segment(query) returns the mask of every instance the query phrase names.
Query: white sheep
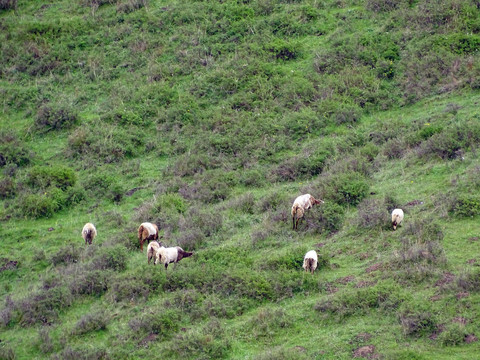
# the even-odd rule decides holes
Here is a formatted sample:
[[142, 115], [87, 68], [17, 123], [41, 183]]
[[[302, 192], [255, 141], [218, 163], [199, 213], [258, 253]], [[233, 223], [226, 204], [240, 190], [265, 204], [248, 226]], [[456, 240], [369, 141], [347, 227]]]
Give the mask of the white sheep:
[[156, 253], [161, 246], [159, 242], [155, 240], [149, 243], [147, 249], [147, 257], [148, 263], [149, 265], [152, 258], [154, 259], [154, 265], [155, 263], [155, 259]]
[[292, 206], [291, 212], [292, 216], [293, 228], [294, 230], [298, 228], [298, 223], [301, 218], [303, 218], [305, 210], [312, 208], [314, 205], [324, 203], [324, 201], [315, 199], [312, 195], [308, 194], [303, 194], [305, 195], [298, 196], [295, 200]]
[[318, 264], [318, 258], [317, 254], [315, 250], [312, 250], [307, 252], [304, 258], [303, 267], [307, 273], [309, 271], [313, 274]]
[[86, 223], [83, 228], [82, 231], [82, 236], [85, 241], [85, 244], [92, 244], [92, 242], [96, 236], [97, 234], [97, 232], [95, 226], [91, 223]]
[[399, 208], [392, 210], [392, 221], [393, 229], [396, 230], [397, 226], [399, 226], [402, 221], [404, 217], [404, 213], [402, 209], [397, 209]]
[[188, 252], [184, 251], [181, 247], [175, 246], [177, 247], [170, 247], [166, 248], [162, 246], [157, 250], [154, 265], [160, 262], [164, 264], [166, 269], [168, 268], [168, 264], [173, 262], [175, 267], [177, 262], [186, 257], [189, 257], [193, 255], [193, 252]]
[[139, 226], [138, 231], [138, 238], [140, 242], [140, 246], [142, 253], [143, 251], [143, 244], [145, 241], [152, 240], [157, 240], [158, 238], [158, 228], [156, 224], [153, 224], [148, 222], [144, 222]]

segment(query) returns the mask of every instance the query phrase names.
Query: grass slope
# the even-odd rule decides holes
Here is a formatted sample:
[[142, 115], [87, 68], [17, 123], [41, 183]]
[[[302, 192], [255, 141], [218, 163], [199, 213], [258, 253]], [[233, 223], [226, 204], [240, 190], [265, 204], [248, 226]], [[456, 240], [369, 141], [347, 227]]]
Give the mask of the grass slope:
[[[268, 1], [159, 1], [131, 0], [55, 2], [0, 0], [0, 92], [2, 96], [0, 123], [0, 359], [130, 359], [158, 357], [202, 359], [349, 359], [353, 357], [396, 359], [473, 359], [478, 353], [480, 295], [478, 246], [480, 109], [479, 4], [475, 1]], [[158, 224], [165, 244], [196, 252], [168, 271], [148, 264], [136, 238], [137, 226], [145, 220]], [[326, 203], [309, 211], [297, 232], [291, 230], [290, 207], [295, 196], [308, 191]], [[301, 270], [303, 256], [310, 248], [319, 252], [319, 268], [312, 277]], [[93, 221], [99, 233], [92, 246], [85, 248], [80, 233], [84, 223]], [[391, 231], [389, 215], [394, 207], [404, 208], [405, 220], [396, 232]]]

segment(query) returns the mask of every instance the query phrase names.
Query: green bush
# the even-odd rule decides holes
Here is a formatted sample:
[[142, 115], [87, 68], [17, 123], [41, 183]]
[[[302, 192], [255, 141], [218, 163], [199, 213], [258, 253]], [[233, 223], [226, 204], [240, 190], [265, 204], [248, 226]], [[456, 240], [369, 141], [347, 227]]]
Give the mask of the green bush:
[[54, 213], [60, 209], [60, 205], [52, 198], [46, 194], [30, 194], [22, 197], [19, 201], [20, 215], [30, 218], [34, 218], [51, 217]]
[[118, 245], [113, 247], [107, 248], [103, 248], [98, 255], [93, 258], [92, 264], [95, 269], [102, 270], [109, 269], [117, 271], [124, 271], [127, 267], [127, 251], [122, 245]]
[[27, 176], [27, 184], [36, 189], [46, 189], [52, 187], [56, 187], [62, 190], [65, 190], [70, 187], [74, 186], [77, 180], [76, 174], [74, 170], [68, 167], [62, 166], [57, 166], [53, 167], [49, 166], [34, 166], [29, 172]]
[[460, 217], [472, 217], [476, 216], [480, 214], [480, 197], [473, 195], [464, 195], [462, 196], [458, 196], [452, 205], [451, 211], [455, 216]]
[[424, 336], [429, 336], [436, 330], [437, 326], [437, 322], [434, 315], [429, 312], [419, 312], [403, 311], [399, 316], [399, 320], [402, 326], [403, 331], [404, 335], [417, 337]]
[[9, 10], [13, 9], [16, 10], [17, 8], [17, 0], [0, 0], [0, 10]]
[[5, 178], [0, 180], [0, 199], [5, 199], [14, 197], [16, 194], [17, 188], [16, 184], [12, 179], [8, 178]]
[[82, 316], [76, 323], [72, 331], [72, 334], [77, 335], [83, 335], [94, 331], [105, 330], [107, 326], [109, 320], [105, 310], [101, 309], [102, 310], [95, 310], [88, 313]]
[[129, 326], [136, 334], [140, 332], [143, 334], [151, 334], [151, 333], [159, 335], [164, 339], [169, 339], [178, 331], [182, 313], [177, 310], [169, 309], [159, 309], [155, 308], [145, 310], [139, 318], [132, 318], [129, 322]]
[[74, 126], [78, 122], [78, 117], [76, 113], [71, 109], [67, 108], [63, 108], [55, 109], [47, 105], [40, 107], [37, 113], [35, 120], [35, 125], [36, 129], [46, 132], [54, 130], [60, 130], [70, 128]]
[[34, 155], [32, 151], [26, 149], [24, 144], [19, 140], [17, 136], [12, 133], [2, 131], [0, 134], [0, 167], [4, 167], [9, 164], [14, 164], [18, 166], [23, 166], [29, 164]]
[[347, 171], [347, 172], [331, 175], [324, 179], [323, 184], [325, 196], [324, 197], [327, 201], [332, 200], [340, 205], [357, 205], [368, 193], [369, 185], [365, 177], [360, 173], [352, 171]]
[[457, 323], [453, 323], [447, 325], [445, 329], [438, 337], [438, 341], [445, 346], [454, 346], [459, 345], [464, 343], [465, 337], [467, 334], [465, 330], [464, 325]]

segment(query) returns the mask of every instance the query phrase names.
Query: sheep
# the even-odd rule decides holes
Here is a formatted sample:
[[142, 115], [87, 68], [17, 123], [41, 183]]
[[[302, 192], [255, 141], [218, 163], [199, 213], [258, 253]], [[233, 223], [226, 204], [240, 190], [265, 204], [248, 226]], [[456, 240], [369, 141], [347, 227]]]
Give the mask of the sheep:
[[404, 217], [404, 213], [402, 209], [397, 209], [399, 208], [392, 210], [392, 220], [393, 230], [396, 230], [397, 226], [399, 226], [402, 221]]
[[139, 226], [138, 231], [138, 238], [140, 242], [140, 246], [142, 253], [143, 251], [143, 244], [145, 241], [152, 240], [157, 240], [158, 238], [158, 228], [156, 224], [153, 224], [148, 222], [144, 222]]
[[91, 223], [86, 223], [83, 228], [82, 231], [82, 236], [85, 241], [85, 244], [92, 244], [92, 242], [96, 236], [97, 234], [97, 232], [95, 226]]
[[298, 229], [298, 224], [300, 219], [304, 217], [305, 210], [312, 208], [314, 205], [324, 203], [324, 201], [315, 199], [312, 195], [308, 194], [304, 194], [296, 198], [292, 206], [291, 213], [292, 214], [293, 230]]
[[312, 250], [307, 252], [304, 258], [303, 266], [302, 267], [304, 268], [306, 272], [310, 271], [312, 275], [317, 267], [318, 262], [318, 258], [317, 254], [315, 250]]
[[160, 247], [161, 245], [156, 239], [148, 244], [147, 251], [147, 257], [148, 263], [149, 265], [152, 258], [154, 259], [154, 266], [155, 264], [155, 259], [156, 253]]
[[175, 246], [177, 247], [170, 247], [166, 248], [162, 246], [157, 250], [154, 265], [160, 262], [164, 264], [166, 269], [168, 268], [168, 264], [173, 262], [175, 267], [177, 262], [184, 258], [192, 256], [194, 252], [188, 252], [184, 251], [181, 247]]

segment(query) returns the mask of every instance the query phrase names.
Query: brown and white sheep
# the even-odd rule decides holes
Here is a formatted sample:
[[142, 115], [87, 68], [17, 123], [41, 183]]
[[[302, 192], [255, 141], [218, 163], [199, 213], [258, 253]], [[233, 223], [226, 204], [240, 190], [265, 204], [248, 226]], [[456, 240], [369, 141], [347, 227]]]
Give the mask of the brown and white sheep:
[[396, 230], [397, 226], [399, 226], [401, 222], [402, 222], [404, 217], [404, 213], [402, 209], [397, 209], [399, 208], [392, 210], [392, 222], [393, 230]]
[[311, 274], [313, 274], [318, 264], [318, 258], [317, 254], [315, 250], [312, 250], [307, 252], [304, 258], [303, 266], [302, 267], [304, 268], [306, 272], [311, 272]]
[[312, 195], [308, 194], [304, 194], [296, 198], [292, 206], [291, 212], [293, 225], [294, 230], [298, 228], [298, 224], [300, 219], [304, 217], [305, 210], [312, 208], [314, 205], [324, 203], [324, 201], [315, 199]]
[[143, 243], [146, 241], [153, 240], [157, 240], [158, 238], [158, 228], [156, 224], [153, 224], [148, 222], [144, 222], [139, 226], [138, 231], [138, 237], [140, 244], [141, 251], [143, 252]]
[[160, 262], [164, 264], [166, 269], [168, 268], [168, 264], [173, 262], [175, 266], [183, 258], [192, 256], [194, 252], [188, 252], [184, 251], [181, 247], [175, 246], [177, 247], [170, 247], [166, 248], [162, 246], [156, 252], [155, 264]]
[[97, 232], [95, 226], [91, 223], [86, 223], [83, 228], [82, 231], [82, 236], [85, 241], [85, 244], [92, 244], [92, 242], [96, 236], [97, 234]]
[[150, 262], [153, 258], [153, 262], [155, 265], [155, 259], [156, 253], [161, 246], [161, 245], [156, 239], [148, 244], [147, 251], [147, 256], [148, 264], [150, 264]]

